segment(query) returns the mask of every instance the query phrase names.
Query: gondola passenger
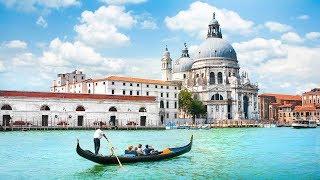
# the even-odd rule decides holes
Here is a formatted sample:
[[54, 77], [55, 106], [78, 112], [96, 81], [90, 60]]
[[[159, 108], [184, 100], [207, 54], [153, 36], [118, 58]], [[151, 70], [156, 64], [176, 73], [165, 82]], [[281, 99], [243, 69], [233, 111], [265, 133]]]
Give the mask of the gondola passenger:
[[125, 150], [125, 156], [131, 156], [129, 157], [133, 156], [137, 156], [138, 155], [136, 151], [133, 150], [133, 146], [129, 146], [127, 150]]
[[136, 151], [138, 155], [139, 156], [144, 155], [144, 153], [142, 149], [142, 144], [139, 144]]
[[154, 150], [151, 146], [147, 145], [146, 144], [144, 151], [144, 155], [150, 155], [151, 151]]

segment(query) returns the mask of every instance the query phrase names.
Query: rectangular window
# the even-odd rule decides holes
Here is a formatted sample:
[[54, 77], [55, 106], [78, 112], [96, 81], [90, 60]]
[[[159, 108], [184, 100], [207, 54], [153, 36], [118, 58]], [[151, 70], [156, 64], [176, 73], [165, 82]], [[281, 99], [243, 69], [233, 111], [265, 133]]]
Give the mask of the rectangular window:
[[157, 85], [155, 85], [155, 88], [157, 88]]
[[114, 94], [115, 91], [113, 89], [111, 93]]
[[146, 95], [149, 96], [149, 92], [146, 92]]
[[127, 85], [125, 84], [127, 83], [123, 83], [123, 86]]
[[130, 82], [130, 86], [133, 86], [132, 82], [131, 84]]
[[163, 97], [163, 93], [161, 93], [161, 97]]
[[178, 87], [174, 87], [176, 91], [177, 88]]
[[166, 104], [166, 108], [169, 108], [169, 101], [167, 101]]
[[90, 83], [89, 86], [90, 88]]
[[123, 91], [123, 95], [125, 95], [126, 94], [124, 89]]
[[146, 87], [149, 88], [149, 84], [147, 84]]
[[137, 91], [137, 95], [139, 95], [139, 93], [141, 92]]
[[169, 113], [166, 114], [167, 118], [169, 118]]
[[177, 93], [176, 94], [175, 92], [174, 97], [177, 98]]
[[161, 86], [161, 89], [163, 89], [163, 86]]
[[116, 83], [112, 81], [112, 85], [114, 85]]
[[167, 98], [169, 98], [169, 93], [166, 93]]
[[98, 83], [95, 84], [98, 85]]
[[168, 89], [169, 89], [169, 86], [165, 87]]
[[177, 118], [177, 114], [175, 112], [174, 117], [176, 120]]
[[134, 94], [133, 93], [132, 89], [130, 92], [130, 95]]
[[177, 102], [174, 103], [174, 108], [177, 109]]
[[137, 87], [141, 86], [139, 85], [141, 84], [137, 84]]
[[107, 82], [103, 82], [103, 85], [107, 84], [105, 83]]

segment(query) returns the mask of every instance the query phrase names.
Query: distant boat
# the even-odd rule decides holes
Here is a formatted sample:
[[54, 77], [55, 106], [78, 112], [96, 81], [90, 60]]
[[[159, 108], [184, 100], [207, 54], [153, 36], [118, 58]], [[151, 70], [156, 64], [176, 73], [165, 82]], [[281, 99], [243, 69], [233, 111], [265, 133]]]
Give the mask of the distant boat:
[[297, 129], [304, 128], [316, 128], [317, 126], [316, 121], [312, 120], [297, 120], [292, 123], [292, 127]]
[[167, 123], [165, 127], [167, 131], [168, 130], [173, 129], [177, 129], [177, 125], [173, 122], [168, 122], [170, 123]]

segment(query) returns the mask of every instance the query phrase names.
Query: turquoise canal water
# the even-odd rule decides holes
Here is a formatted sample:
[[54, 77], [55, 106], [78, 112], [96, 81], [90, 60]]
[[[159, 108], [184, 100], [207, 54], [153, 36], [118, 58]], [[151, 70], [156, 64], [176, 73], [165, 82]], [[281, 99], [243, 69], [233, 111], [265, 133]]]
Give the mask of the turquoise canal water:
[[[200, 130], [177, 130], [155, 131], [108, 131], [107, 133], [119, 153], [129, 145], [138, 143], [147, 144], [152, 144], [155, 148], [162, 149], [169, 146], [179, 146], [188, 143], [190, 136], [194, 133], [194, 142], [192, 150], [188, 153], [173, 159], [159, 162], [127, 164], [122, 168], [115, 166], [104, 166], [95, 164], [80, 157], [76, 153], [76, 138], [80, 138], [80, 143], [83, 148], [93, 150], [93, 144], [92, 139], [93, 131], [52, 131], [0, 132], [0, 179], [104, 179], [108, 178], [121, 179], [203, 179], [211, 178], [232, 179], [320, 179], [320, 128], [312, 129], [268, 128], [251, 128], [249, 129], [222, 129]], [[108, 154], [108, 145], [102, 140], [101, 153]]]

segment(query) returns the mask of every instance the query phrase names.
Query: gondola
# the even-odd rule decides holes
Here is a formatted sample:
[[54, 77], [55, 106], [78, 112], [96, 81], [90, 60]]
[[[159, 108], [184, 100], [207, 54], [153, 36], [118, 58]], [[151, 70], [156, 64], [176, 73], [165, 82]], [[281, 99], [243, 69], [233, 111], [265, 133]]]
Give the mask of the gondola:
[[[193, 135], [192, 134], [189, 144], [185, 145], [186, 146], [171, 148], [167, 148], [168, 153], [161, 153], [154, 155], [139, 156], [131, 157], [127, 157], [122, 155], [118, 156], [120, 162], [124, 164], [129, 163], [146, 162], [159, 161], [167, 159], [173, 158], [186, 153], [190, 151], [192, 146], [193, 139]], [[80, 146], [80, 145], [78, 140], [76, 150], [78, 154], [79, 155], [84, 158], [99, 164], [107, 165], [110, 164], [118, 164], [118, 160], [117, 162], [116, 156], [106, 156], [96, 155], [92, 152], [88, 150], [83, 150]]]

